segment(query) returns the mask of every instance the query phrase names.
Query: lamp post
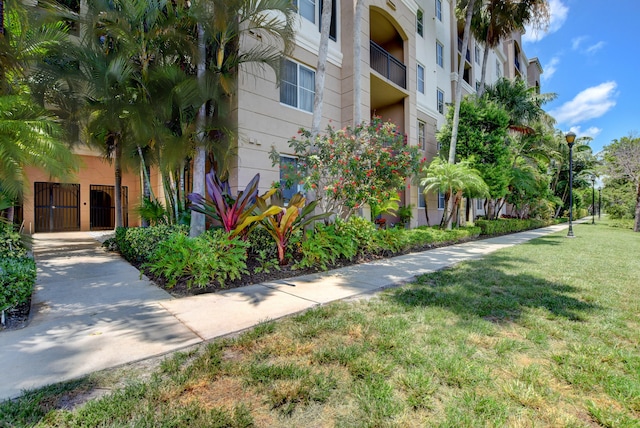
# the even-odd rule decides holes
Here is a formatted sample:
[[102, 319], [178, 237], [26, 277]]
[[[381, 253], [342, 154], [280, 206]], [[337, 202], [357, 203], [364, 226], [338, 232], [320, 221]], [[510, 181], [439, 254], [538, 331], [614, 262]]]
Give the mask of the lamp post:
[[598, 189], [599, 193], [598, 208], [598, 215], [599, 221], [601, 218], [601, 197], [602, 187], [599, 187]]
[[592, 174], [591, 176], [592, 186], [592, 225], [595, 224], [595, 186], [596, 176]]
[[567, 237], [570, 238], [574, 237], [572, 225], [572, 219], [573, 221], [572, 213], [573, 197], [572, 193], [573, 181], [573, 175], [572, 171], [573, 167], [572, 154], [572, 148], [575, 142], [576, 134], [572, 132], [566, 134], [565, 138], [569, 148], [570, 161], [569, 172], [569, 195], [570, 201], [569, 210], [569, 227]]

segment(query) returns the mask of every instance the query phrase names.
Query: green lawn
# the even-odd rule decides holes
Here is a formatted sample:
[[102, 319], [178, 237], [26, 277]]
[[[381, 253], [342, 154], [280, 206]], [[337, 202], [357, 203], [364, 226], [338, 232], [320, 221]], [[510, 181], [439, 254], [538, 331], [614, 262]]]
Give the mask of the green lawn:
[[[574, 224], [576, 239], [565, 239], [566, 231], [494, 253], [486, 258], [422, 277], [415, 283], [366, 300], [330, 304], [278, 322], [268, 322], [234, 339], [227, 339], [177, 354], [163, 361], [153, 372], [118, 388], [131, 373], [126, 371], [100, 373], [79, 381], [29, 393], [18, 402], [0, 404], [1, 425], [80, 426], [333, 427], [484, 427], [640, 427], [640, 235], [625, 229], [608, 227], [604, 220], [595, 225]], [[50, 410], [91, 388], [115, 388], [111, 394], [70, 410]]]

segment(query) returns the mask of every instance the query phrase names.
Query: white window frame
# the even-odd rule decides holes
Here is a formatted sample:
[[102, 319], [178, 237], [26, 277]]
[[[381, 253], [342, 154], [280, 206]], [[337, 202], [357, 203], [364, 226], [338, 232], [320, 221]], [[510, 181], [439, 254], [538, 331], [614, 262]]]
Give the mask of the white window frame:
[[484, 210], [484, 199], [478, 198], [476, 200], [476, 209], [479, 210]]
[[425, 67], [420, 64], [417, 64], [417, 89], [419, 93], [425, 94]]
[[438, 41], [436, 41], [436, 64], [442, 68], [444, 68], [444, 45]]
[[[283, 80], [281, 82], [280, 99], [280, 103], [287, 106], [310, 113], [313, 113], [313, 101], [315, 94], [315, 70], [305, 66], [295, 61], [286, 58], [282, 61], [286, 63], [291, 63], [296, 65], [296, 82], [290, 82]], [[296, 100], [295, 105], [287, 102], [283, 98], [282, 88], [287, 85], [295, 86], [296, 90]], [[301, 74], [301, 70], [313, 73], [313, 88], [308, 88], [300, 86]], [[311, 105], [308, 109], [301, 106], [302, 93], [311, 94]], [[282, 79], [286, 78], [283, 71]]]
[[496, 75], [498, 79], [502, 77], [501, 63], [500, 62], [497, 58], [496, 61]]
[[474, 55], [476, 64], [480, 65], [480, 47], [476, 44], [474, 48]]
[[426, 199], [424, 193], [424, 187], [420, 185], [418, 187], [418, 208], [426, 208]]
[[424, 37], [424, 12], [420, 9], [419, 8], [416, 14], [416, 30], [418, 34], [422, 37]]
[[435, 14], [436, 18], [440, 21], [442, 21], [442, 0], [435, 0]]
[[426, 146], [426, 122], [419, 120], [418, 119], [417, 129], [418, 143], [422, 150], [426, 151], [427, 147]]
[[444, 114], [444, 91], [438, 88], [437, 91], [437, 109], [439, 113]]
[[[317, 7], [316, 0], [295, 0], [294, 3], [297, 9], [297, 13], [302, 17], [313, 23], [317, 23]], [[302, 11], [303, 9], [299, 5], [303, 3], [305, 3], [309, 5], [312, 5], [313, 15], [313, 19], [306, 15], [303, 15]]]
[[445, 206], [445, 193], [441, 192], [438, 192], [438, 210], [444, 210]]

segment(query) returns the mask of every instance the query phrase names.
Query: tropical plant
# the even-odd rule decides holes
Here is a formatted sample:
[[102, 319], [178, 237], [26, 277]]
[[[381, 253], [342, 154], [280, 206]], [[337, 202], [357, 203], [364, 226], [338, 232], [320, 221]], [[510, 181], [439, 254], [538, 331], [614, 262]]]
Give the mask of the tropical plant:
[[[404, 136], [398, 132], [396, 125], [374, 118], [371, 123], [337, 130], [329, 126], [326, 132], [314, 139], [309, 131], [300, 129], [300, 138], [293, 137], [288, 143], [298, 158], [297, 168], [284, 171], [284, 187], [291, 187], [295, 184], [302, 183], [305, 189], [315, 191], [322, 212], [334, 212], [339, 218], [347, 219], [363, 206], [380, 204], [397, 196], [398, 192], [405, 187], [407, 178], [416, 175], [425, 159], [421, 157], [417, 147], [406, 145]], [[274, 166], [280, 161], [280, 154], [274, 148], [270, 155]]]
[[192, 202], [191, 210], [204, 214], [210, 218], [233, 237], [241, 233], [248, 227], [268, 216], [273, 215], [279, 211], [275, 208], [265, 209], [257, 215], [253, 213], [258, 201], [258, 187], [260, 175], [256, 174], [243, 191], [238, 192], [237, 196], [233, 197], [228, 181], [221, 181], [214, 170], [207, 174], [207, 193], [211, 201], [196, 193], [189, 194], [188, 198]]
[[262, 227], [264, 227], [274, 240], [276, 245], [278, 261], [282, 265], [286, 265], [286, 253], [289, 242], [294, 233], [305, 228], [309, 224], [330, 217], [332, 213], [327, 213], [313, 214], [318, 202], [317, 200], [306, 205], [306, 198], [300, 193], [296, 193], [289, 201], [286, 207], [270, 204], [272, 196], [277, 194], [277, 189], [272, 189], [264, 195], [256, 197], [256, 215], [245, 220], [245, 222], [254, 221], [261, 221]]
[[[219, 94], [201, 105], [195, 117], [196, 146], [193, 165], [193, 193], [205, 194], [205, 169], [208, 147], [230, 138], [228, 120], [232, 110], [231, 102], [235, 94], [236, 82], [239, 72], [248, 66], [267, 67], [275, 70], [277, 75], [283, 55], [290, 53], [293, 48], [295, 20], [297, 15], [293, 4], [288, 0], [197, 0], [191, 3], [192, 16], [197, 24], [198, 55], [197, 74], [201, 87], [212, 85], [221, 89]], [[191, 236], [199, 235], [205, 228], [205, 217], [194, 213], [191, 218]], [[241, 40], [252, 40], [251, 37], [259, 38], [262, 42], [241, 46]]]
[[478, 91], [478, 96], [483, 96], [486, 79], [487, 62], [489, 50], [495, 48], [508, 36], [514, 31], [521, 30], [526, 25], [530, 25], [533, 31], [543, 30], [547, 27], [550, 17], [549, 5], [547, 0], [484, 0], [476, 3], [471, 25], [471, 31], [475, 39], [481, 42], [485, 47], [483, 57], [480, 84]]
[[[499, 104], [482, 98], [478, 99], [469, 97], [461, 102], [460, 111], [461, 121], [459, 125], [457, 157], [461, 159], [467, 159], [472, 162], [470, 166], [479, 171], [484, 181], [488, 185], [490, 198], [488, 214], [492, 219], [497, 213], [496, 208], [502, 198], [506, 195], [508, 188], [512, 163], [507, 130], [509, 122], [509, 115]], [[445, 153], [448, 149], [449, 136], [452, 131], [452, 114], [449, 110], [447, 121], [438, 134], [438, 140], [443, 142], [442, 149]], [[447, 210], [447, 215], [451, 216], [451, 212]]]
[[424, 171], [424, 175], [420, 182], [424, 189], [425, 194], [429, 192], [437, 191], [445, 194], [445, 202], [451, 201], [452, 210], [448, 217], [443, 215], [441, 222], [440, 227], [449, 229], [454, 215], [463, 195], [470, 197], [482, 197], [488, 195], [489, 188], [482, 178], [480, 172], [472, 167], [472, 160], [463, 160], [456, 164], [445, 162], [442, 158], [436, 157]]

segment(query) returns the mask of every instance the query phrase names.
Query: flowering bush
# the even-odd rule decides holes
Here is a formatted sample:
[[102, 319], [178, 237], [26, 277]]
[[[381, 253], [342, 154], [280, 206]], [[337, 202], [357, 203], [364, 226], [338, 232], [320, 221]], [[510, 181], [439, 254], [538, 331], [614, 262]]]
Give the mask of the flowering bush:
[[[393, 123], [383, 122], [376, 117], [371, 123], [337, 130], [329, 126], [325, 134], [320, 134], [314, 139], [309, 131], [303, 129], [299, 131], [300, 137], [290, 139], [289, 144], [298, 158], [298, 164], [284, 172], [285, 186], [290, 187], [301, 183], [307, 191], [314, 191], [322, 212], [334, 212], [338, 216], [346, 219], [365, 204], [374, 205], [395, 197], [399, 191], [405, 187], [407, 178], [416, 175], [425, 159], [421, 159], [418, 147], [408, 145]], [[280, 154], [273, 149], [271, 155], [274, 165], [279, 162]]]

